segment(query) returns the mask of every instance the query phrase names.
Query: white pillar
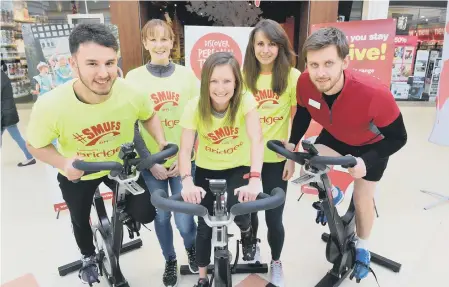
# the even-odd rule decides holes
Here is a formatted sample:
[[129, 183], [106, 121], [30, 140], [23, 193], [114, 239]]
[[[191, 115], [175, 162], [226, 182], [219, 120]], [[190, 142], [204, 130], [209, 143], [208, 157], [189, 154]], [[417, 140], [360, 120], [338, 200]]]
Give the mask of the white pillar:
[[376, 0], [363, 0], [363, 1], [362, 21], [363, 20], [388, 19], [387, 18], [388, 16], [389, 0], [384, 0], [380, 1]]
[[441, 72], [440, 73], [439, 90], [437, 96], [437, 114], [433, 130], [430, 137], [429, 141], [435, 144], [449, 147], [449, 132], [448, 134], [449, 126], [449, 83], [447, 82], [449, 77], [449, 1], [448, 6], [446, 18], [445, 31], [444, 38], [442, 59], [443, 63]]

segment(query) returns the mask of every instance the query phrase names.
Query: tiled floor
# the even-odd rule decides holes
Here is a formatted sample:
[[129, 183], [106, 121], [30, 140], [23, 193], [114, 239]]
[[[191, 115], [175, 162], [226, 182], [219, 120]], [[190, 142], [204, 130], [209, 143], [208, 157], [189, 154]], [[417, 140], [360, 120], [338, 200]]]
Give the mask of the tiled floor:
[[[409, 138], [407, 146], [392, 158], [383, 180], [378, 187], [377, 205], [380, 216], [376, 221], [370, 242], [371, 250], [403, 264], [400, 273], [394, 273], [376, 265], [372, 265], [381, 287], [394, 287], [449, 286], [448, 270], [449, 266], [449, 204], [444, 204], [427, 211], [422, 208], [436, 199], [419, 192], [423, 189], [449, 194], [447, 179], [449, 175], [449, 147], [437, 146], [428, 142], [434, 119], [434, 107], [403, 107], [402, 111], [406, 122]], [[81, 286], [76, 273], [62, 277], [58, 276], [57, 267], [77, 259], [79, 255], [72, 234], [68, 212], [62, 212], [58, 220], [53, 209], [53, 191], [56, 183], [48, 179], [47, 171], [41, 163], [25, 168], [16, 167], [17, 162], [22, 160], [22, 154], [6, 132], [3, 137], [1, 176], [1, 284], [32, 273], [41, 287]], [[314, 286], [330, 267], [325, 257], [325, 244], [319, 239], [322, 232], [328, 231], [327, 227], [316, 225], [314, 221], [315, 212], [311, 206], [316, 197], [306, 194], [300, 202], [296, 201], [299, 195], [298, 188], [290, 185], [284, 217], [286, 238], [282, 257], [287, 286]], [[161, 279], [164, 267], [163, 258], [151, 223], [151, 231], [142, 231], [143, 248], [123, 256], [121, 262], [123, 271], [132, 286], [162, 286]], [[262, 254], [264, 259], [269, 259], [269, 250], [265, 235], [266, 229], [262, 213], [260, 213], [261, 224], [259, 233], [262, 240]], [[343, 283], [342, 287], [356, 286], [373, 287], [378, 285], [371, 275], [359, 284], [348, 280]], [[187, 262], [179, 233], [175, 233], [175, 242], [180, 263]], [[20, 110], [20, 128], [24, 133], [29, 116], [29, 110]], [[182, 276], [178, 286], [192, 286], [197, 279], [192, 276]], [[234, 286], [248, 275], [233, 275]], [[108, 286], [104, 281], [96, 286]], [[230, 231], [237, 231], [234, 225]]]

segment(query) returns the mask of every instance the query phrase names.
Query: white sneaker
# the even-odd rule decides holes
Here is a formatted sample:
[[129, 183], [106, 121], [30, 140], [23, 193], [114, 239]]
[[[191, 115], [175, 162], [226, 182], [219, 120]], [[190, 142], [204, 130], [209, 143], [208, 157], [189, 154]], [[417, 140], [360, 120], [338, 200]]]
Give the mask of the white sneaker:
[[256, 244], [256, 252], [254, 258], [254, 263], [256, 263], [261, 264], [262, 260], [261, 259], [260, 248], [259, 244]]
[[280, 260], [276, 261], [271, 260], [270, 273], [271, 273], [270, 276], [271, 276], [270, 280], [271, 284], [272, 284], [278, 287], [284, 287], [284, 277], [283, 273], [282, 264]]

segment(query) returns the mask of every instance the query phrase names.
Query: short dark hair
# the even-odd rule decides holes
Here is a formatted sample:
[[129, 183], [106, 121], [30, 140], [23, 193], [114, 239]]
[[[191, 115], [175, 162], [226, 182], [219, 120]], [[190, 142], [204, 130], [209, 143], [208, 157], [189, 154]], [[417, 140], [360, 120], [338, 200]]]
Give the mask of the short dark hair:
[[78, 24], [71, 32], [69, 38], [69, 47], [71, 54], [75, 54], [78, 50], [80, 45], [84, 43], [92, 42], [102, 46], [114, 49], [115, 53], [119, 49], [117, 41], [115, 37], [109, 28], [103, 24], [91, 23], [93, 24]]
[[326, 27], [318, 30], [311, 34], [306, 40], [303, 46], [302, 55], [305, 61], [307, 61], [307, 51], [313, 51], [320, 50], [329, 46], [335, 45], [337, 49], [337, 52], [340, 58], [343, 59], [349, 54], [349, 45], [346, 36], [343, 31], [337, 28], [333, 27]]

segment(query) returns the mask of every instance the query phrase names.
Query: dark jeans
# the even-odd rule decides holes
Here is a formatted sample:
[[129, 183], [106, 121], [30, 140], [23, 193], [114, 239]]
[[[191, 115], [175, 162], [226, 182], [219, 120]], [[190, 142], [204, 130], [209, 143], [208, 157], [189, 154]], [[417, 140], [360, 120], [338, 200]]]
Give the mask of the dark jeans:
[[[95, 252], [95, 248], [93, 244], [93, 237], [91, 227], [89, 221], [92, 204], [95, 191], [102, 182], [114, 191], [117, 183], [106, 176], [92, 180], [81, 181], [74, 183], [61, 174], [59, 172], [57, 177], [62, 194], [70, 212], [75, 238], [78, 246], [82, 254], [87, 256], [91, 255]], [[141, 187], [145, 189], [145, 193], [138, 195], [128, 195], [126, 199], [126, 206], [125, 211], [136, 221], [143, 223], [149, 223], [154, 220], [156, 213], [155, 209], [151, 203], [151, 196], [142, 177], [139, 177], [137, 182]]]
[[[271, 248], [272, 260], [279, 260], [283, 248], [285, 235], [282, 217], [285, 203], [274, 209], [265, 211], [265, 217], [268, 231], [267, 236], [270, 247]], [[286, 192], [288, 182], [283, 180], [282, 176], [285, 164], [285, 161], [277, 163], [264, 163], [262, 170], [262, 181], [264, 193], [271, 194], [271, 192], [274, 188], [278, 187], [282, 189]], [[259, 223], [257, 213], [252, 213], [251, 217], [253, 234], [256, 239], [257, 233]]]
[[[172, 212], [158, 209], [154, 222], [155, 229], [165, 260], [176, 259], [176, 254], [173, 242], [173, 231], [171, 222]], [[185, 248], [189, 249], [195, 245], [197, 227], [194, 220], [194, 216], [182, 213], [173, 212], [175, 224], [183, 239]], [[165, 191], [168, 196], [170, 195], [168, 190], [170, 185], [171, 196], [180, 193], [182, 189], [181, 177], [171, 177], [165, 180], [159, 180], [155, 178], [149, 170], [144, 170], [142, 174], [150, 193], [154, 193], [156, 190], [161, 189]], [[193, 161], [192, 162], [191, 174], [194, 176], [196, 167]]]
[[[251, 168], [243, 166], [225, 170], [209, 170], [201, 168], [197, 166], [195, 174], [195, 185], [203, 188], [207, 193], [200, 204], [206, 207], [212, 216], [213, 210], [213, 204], [215, 197], [209, 189], [209, 181], [206, 179], [225, 179], [227, 183], [227, 203], [228, 211], [234, 204], [238, 203], [238, 197], [234, 195], [234, 190], [237, 188], [248, 184], [248, 180], [243, 178], [244, 174], [249, 172]], [[202, 217], [198, 217], [198, 223], [196, 243], [196, 260], [199, 267], [205, 267], [210, 265], [212, 229], [207, 225]], [[234, 221], [241, 230], [247, 230], [251, 225], [250, 215], [235, 216]]]

